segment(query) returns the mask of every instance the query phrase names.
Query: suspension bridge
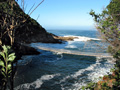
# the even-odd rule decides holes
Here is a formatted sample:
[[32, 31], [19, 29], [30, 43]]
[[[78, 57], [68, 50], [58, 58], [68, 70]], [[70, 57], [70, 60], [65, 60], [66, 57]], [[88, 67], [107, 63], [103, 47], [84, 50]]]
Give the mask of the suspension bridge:
[[112, 56], [108, 53], [97, 53], [87, 52], [83, 52], [71, 50], [60, 49], [48, 48], [44, 47], [46, 48], [37, 46], [36, 48], [42, 50], [49, 51], [57, 53], [67, 54], [78, 55], [84, 56], [88, 56], [101, 57], [112, 57], [110, 58], [114, 57]]

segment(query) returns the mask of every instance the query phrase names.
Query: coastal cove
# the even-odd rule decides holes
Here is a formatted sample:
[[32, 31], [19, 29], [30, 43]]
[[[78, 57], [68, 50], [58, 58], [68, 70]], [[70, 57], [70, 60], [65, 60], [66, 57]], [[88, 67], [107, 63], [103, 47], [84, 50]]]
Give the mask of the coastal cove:
[[[78, 52], [93, 53], [106, 53], [106, 48], [108, 44], [104, 42], [101, 42], [101, 40], [97, 38], [97, 31], [86, 31], [82, 30], [77, 31], [73, 30], [68, 31], [66, 30], [63, 31], [61, 30], [56, 31], [52, 30], [47, 31], [49, 32], [59, 36], [65, 36], [65, 37], [69, 36], [80, 37], [72, 41], [68, 41], [61, 44], [43, 43], [33, 43], [29, 45], [33, 47], [39, 52], [42, 54], [36, 55], [23, 56], [21, 60], [18, 60], [18, 67], [15, 76], [14, 80], [15, 84], [14, 85], [14, 89], [16, 90], [20, 89], [20, 90], [24, 89], [27, 90], [31, 89], [36, 90], [77, 90], [91, 81], [96, 82], [100, 79], [98, 78], [101, 77], [110, 73], [110, 69], [113, 68], [114, 64], [114, 59], [111, 57], [102, 57], [86, 56], [71, 54], [70, 53], [71, 52], [74, 50], [74, 52]], [[47, 50], [43, 50], [36, 47], [53, 49], [57, 51], [61, 49], [64, 51], [65, 50], [69, 50], [69, 53], [69, 54], [60, 52], [55, 52]], [[98, 46], [98, 44], [100, 45], [102, 46]]]
[[97, 1], [95, 0], [92, 2], [85, 0], [80, 1], [80, 0], [73, 1], [73, 0], [19, 0], [0, 0], [0, 90], [120, 90], [120, 0], [106, 0], [108, 1], [101, 0]]

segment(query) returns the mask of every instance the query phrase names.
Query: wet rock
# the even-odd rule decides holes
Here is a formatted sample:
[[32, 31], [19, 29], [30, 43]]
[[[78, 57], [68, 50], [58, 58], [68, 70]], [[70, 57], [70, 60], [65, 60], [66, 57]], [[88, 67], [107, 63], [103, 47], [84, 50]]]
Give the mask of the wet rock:
[[74, 39], [78, 39], [78, 37], [69, 36], [67, 37], [55, 36], [53, 36], [55, 39], [63, 41], [73, 41]]

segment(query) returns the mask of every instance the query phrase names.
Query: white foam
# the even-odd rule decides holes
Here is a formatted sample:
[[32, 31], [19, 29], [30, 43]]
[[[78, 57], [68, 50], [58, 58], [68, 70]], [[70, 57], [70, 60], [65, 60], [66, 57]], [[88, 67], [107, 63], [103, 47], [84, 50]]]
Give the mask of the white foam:
[[[106, 67], [99, 66], [102, 65], [101, 61], [103, 61], [102, 58], [98, 57], [96, 57], [97, 59], [95, 63], [90, 65], [90, 66], [84, 69], [81, 69], [70, 75], [65, 76], [64, 78], [59, 81], [57, 81], [54, 83], [52, 84], [59, 84], [61, 86], [62, 90], [78, 90], [83, 86], [87, 85], [86, 84], [87, 79], [90, 80], [94, 81], [98, 81], [99, 80], [98, 78], [102, 76], [107, 74], [107, 72], [110, 72], [110, 68], [114, 67], [111, 65], [107, 65], [109, 64], [103, 65]], [[31, 83], [28, 83], [22, 84], [14, 88], [14, 90], [24, 90], [22, 89], [27, 90], [31, 90], [29, 89], [34, 90], [40, 88], [41, 86], [44, 82], [49, 80], [52, 79], [57, 76], [61, 76], [63, 74], [52, 74], [50, 75], [44, 75], [40, 77], [42, 78], [40, 78], [35, 81]], [[68, 80], [75, 80], [73, 79], [77, 80], [75, 82], [71, 84], [68, 82]], [[86, 72], [87, 76], [83, 76], [83, 75], [86, 71], [88, 72], [87, 74]], [[107, 60], [106, 63], [108, 63], [109, 59], [110, 58], [106, 59]], [[69, 85], [70, 84], [71, 87], [68, 86], [65, 85]], [[70, 89], [72, 88], [69, 88], [72, 87], [74, 88]], [[114, 63], [112, 62], [111, 62], [112, 64]], [[59, 52], [58, 54], [60, 54]], [[90, 70], [90, 74], [89, 72]], [[78, 78], [79, 77], [81, 78]]]
[[28, 90], [32, 89], [33, 90], [40, 88], [41, 86], [44, 82], [44, 81], [49, 80], [55, 77], [56, 76], [60, 76], [60, 74], [55, 74], [51, 75], [44, 75], [40, 77], [42, 78], [35, 80], [37, 81], [31, 82], [33, 83], [28, 83], [22, 84], [14, 88], [14, 90]]
[[[88, 79], [89, 80], [96, 82], [100, 80], [99, 76], [100, 77], [104, 77], [103, 76], [108, 74], [108, 71], [110, 74], [110, 69], [114, 67], [110, 65], [106, 66], [106, 69], [105, 67], [101, 67], [100, 64], [101, 64], [100, 61], [102, 61], [102, 58], [98, 57], [96, 63], [91, 65], [91, 66], [88, 67], [84, 69], [81, 69], [73, 74], [69, 76], [64, 77], [61, 81], [60, 79], [60, 83], [66, 82], [68, 80], [66, 79], [72, 78], [76, 78], [80, 76], [86, 71], [89, 71], [87, 72], [91, 71], [93, 72], [88, 73], [87, 77]], [[86, 85], [86, 83], [84, 79], [85, 78], [86, 78], [86, 76], [84, 77], [82, 77], [79, 79], [83, 82], [79, 82], [81, 81], [72, 84], [72, 87], [74, 87], [74, 90], [79, 90], [81, 87]], [[65, 89], [64, 87], [63, 90]], [[71, 90], [73, 89], [68, 89]], [[106, 59], [109, 60], [107, 62], [110, 60]], [[113, 62], [112, 63], [113, 65]]]
[[92, 40], [98, 41], [102, 40], [97, 38], [93, 38], [82, 36], [78, 36], [68, 35], [63, 37], [77, 37], [73, 40], [76, 41], [82, 41], [86, 42], [87, 41], [92, 41], [90, 40], [94, 41]]
[[66, 46], [64, 47], [66, 48], [78, 48], [74, 45], [68, 45]]
[[[73, 49], [80, 48], [76, 46], [79, 42], [85, 42], [92, 40], [99, 40], [101, 39], [87, 37], [81, 36], [75, 36], [69, 35], [67, 36], [63, 36], [66, 37], [70, 37], [68, 36], [72, 37], [76, 37], [77, 38], [73, 40], [75, 41], [69, 41], [61, 44], [57, 44], [47, 43], [48, 44], [44, 43], [33, 43], [29, 45], [33, 47], [35, 48], [39, 46], [39, 47], [46, 48], [59, 49], [71, 49], [69, 48]], [[74, 45], [75, 42], [78, 42], [78, 43]]]

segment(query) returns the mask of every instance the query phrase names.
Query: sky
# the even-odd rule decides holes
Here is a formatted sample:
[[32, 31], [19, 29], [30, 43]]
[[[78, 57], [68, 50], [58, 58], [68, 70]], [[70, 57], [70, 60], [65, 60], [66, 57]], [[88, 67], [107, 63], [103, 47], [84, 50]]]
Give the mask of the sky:
[[[30, 16], [38, 21], [42, 27], [43, 26], [45, 29], [50, 30], [58, 30], [56, 29], [65, 30], [65, 29], [72, 30], [90, 30], [94, 30], [94, 23], [93, 19], [89, 14], [90, 10], [92, 9], [97, 13], [101, 13], [102, 10], [109, 4], [110, 0], [44, 0], [44, 1]], [[33, 5], [35, 4], [34, 8], [43, 0], [25, 0], [25, 12], [28, 13], [28, 12]], [[20, 2], [18, 2], [21, 6], [20, 1], [22, 0], [17, 0]], [[39, 15], [39, 19], [38, 17]]]

